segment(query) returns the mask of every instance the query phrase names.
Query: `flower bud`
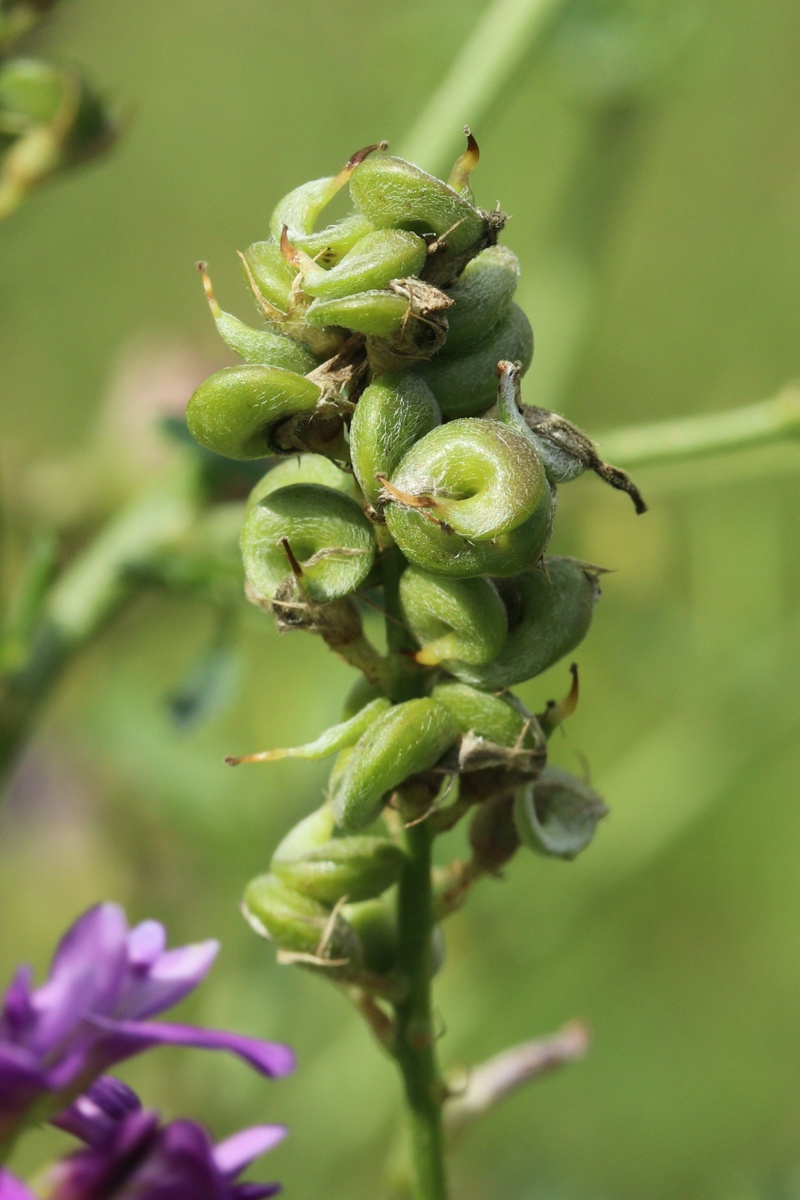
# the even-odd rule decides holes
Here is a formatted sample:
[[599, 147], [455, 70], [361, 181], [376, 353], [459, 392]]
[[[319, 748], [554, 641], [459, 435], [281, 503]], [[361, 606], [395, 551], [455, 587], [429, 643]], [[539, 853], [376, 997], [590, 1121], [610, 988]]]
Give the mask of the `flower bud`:
[[421, 698], [395, 705], [375, 721], [350, 752], [340, 771], [330, 781], [330, 801], [338, 825], [347, 832], [356, 832], [367, 827], [378, 817], [386, 796], [411, 776], [430, 769], [458, 739], [458, 727], [448, 710], [431, 699]]
[[598, 822], [607, 814], [608, 810], [602, 800], [587, 784], [560, 768], [547, 766], [533, 783], [518, 793], [514, 813], [517, 830], [523, 843], [537, 852], [550, 856], [572, 859], [588, 845], [594, 836]]
[[427, 666], [443, 665], [446, 670], [449, 659], [478, 664], [490, 663], [501, 651], [507, 632], [507, 617], [505, 607], [496, 586], [487, 578], [454, 579], [426, 572], [417, 567], [409, 566], [401, 577], [400, 598], [403, 618], [422, 648], [416, 655], [416, 661]]
[[331, 909], [311, 898], [293, 890], [273, 874], [265, 874], [256, 878], [247, 885], [243, 903], [245, 917], [256, 930], [277, 944], [281, 949], [316, 960], [322, 968], [329, 962], [329, 970], [334, 974], [348, 976], [357, 972], [360, 961], [360, 948], [355, 934], [340, 914], [333, 916]]
[[496, 581], [508, 615], [508, 635], [502, 649], [491, 663], [475, 666], [453, 661], [448, 662], [448, 670], [460, 680], [490, 691], [502, 689], [536, 676], [576, 648], [588, 631], [599, 592], [597, 573], [576, 560], [568, 557], [546, 558], [542, 567], [526, 571], [512, 579]]
[[448, 315], [449, 328], [446, 342], [440, 354], [445, 357], [472, 351], [475, 346], [484, 341], [507, 311], [512, 299], [520, 277], [519, 261], [514, 253], [504, 246], [493, 246], [486, 249], [470, 262], [447, 293], [455, 305]]
[[505, 359], [520, 362], [523, 375], [531, 365], [533, 354], [533, 332], [525, 313], [513, 302], [502, 317], [482, 342], [457, 355], [448, 356], [442, 351], [431, 362], [419, 365], [419, 372], [436, 396], [445, 419], [475, 417], [487, 411], [495, 402], [497, 395], [497, 363]]
[[401, 848], [386, 838], [361, 835], [334, 839], [313, 848], [291, 861], [284, 856], [274, 858], [270, 868], [286, 885], [325, 904], [334, 905], [345, 895], [354, 902], [376, 898], [399, 879], [405, 857]]
[[379, 376], [365, 389], [356, 406], [350, 430], [350, 448], [353, 470], [366, 499], [373, 507], [377, 507], [381, 484], [378, 475], [390, 476], [400, 461], [418, 440], [441, 423], [441, 415], [435, 399], [429, 388], [416, 374], [405, 372]]
[[190, 399], [186, 416], [190, 432], [202, 446], [226, 457], [237, 459], [254, 459], [304, 448], [295, 444], [305, 432], [313, 440], [310, 422], [322, 393], [319, 385], [292, 371], [264, 365], [244, 365], [224, 369], [210, 376], [199, 386]]
[[515, 574], [538, 561], [549, 539], [552, 519], [552, 496], [537, 455], [525, 437], [495, 421], [462, 419], [434, 429], [411, 448], [380, 495], [387, 501], [386, 518], [389, 531], [408, 560], [424, 570], [463, 578], [478, 575], [506, 576]]
[[242, 529], [241, 544], [246, 577], [252, 589], [259, 598], [273, 599], [281, 592], [283, 583], [293, 576], [301, 593], [314, 601], [325, 602], [346, 597], [362, 585], [372, 567], [376, 546], [372, 525], [357, 505], [340, 493], [317, 483], [283, 487], [266, 496], [250, 509]]

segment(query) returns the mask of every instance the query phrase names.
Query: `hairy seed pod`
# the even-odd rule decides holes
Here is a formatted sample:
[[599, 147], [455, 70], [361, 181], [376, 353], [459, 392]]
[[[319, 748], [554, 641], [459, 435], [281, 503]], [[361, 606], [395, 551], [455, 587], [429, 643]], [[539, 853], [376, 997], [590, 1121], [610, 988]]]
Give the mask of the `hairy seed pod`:
[[495, 244], [505, 221], [502, 213], [485, 213], [448, 185], [405, 160], [389, 156], [364, 161], [354, 170], [350, 180], [350, 189], [355, 207], [378, 228], [402, 228], [435, 234], [440, 243], [426, 267], [424, 277], [434, 282], [447, 284], [455, 279], [468, 261], [487, 246]]
[[189, 400], [186, 417], [190, 432], [202, 446], [226, 457], [242, 460], [262, 458], [292, 451], [293, 430], [289, 423], [297, 418], [306, 423], [317, 406], [323, 390], [316, 383], [292, 371], [270, 366], [250, 364], [226, 368], [213, 374], [200, 385]]
[[500, 746], [512, 747], [524, 739], [528, 745], [537, 740], [539, 733], [536, 721], [512, 698], [496, 696], [464, 684], [448, 681], [435, 686], [430, 697], [446, 707], [457, 723], [462, 734], [473, 733]]
[[320, 299], [314, 300], [304, 315], [308, 324], [321, 329], [331, 326], [340, 326], [363, 334], [389, 337], [399, 330], [409, 311], [409, 304], [405, 297], [386, 289], [379, 290], [371, 289], [337, 299], [326, 300]]
[[204, 290], [219, 334], [224, 343], [248, 364], [265, 364], [291, 371], [304, 376], [318, 365], [317, 360], [308, 348], [293, 340], [269, 329], [254, 329], [220, 308], [215, 298], [210, 280], [204, 265], [200, 262], [199, 267], [203, 281]]
[[439, 427], [414, 444], [380, 494], [387, 503], [386, 518], [389, 531], [408, 560], [424, 570], [463, 578], [478, 575], [513, 575], [537, 562], [549, 538], [552, 519], [552, 495], [537, 455], [526, 438], [495, 421], [463, 419]]
[[281, 313], [286, 313], [292, 305], [295, 271], [284, 259], [278, 241], [270, 239], [253, 243], [240, 257], [248, 284], [255, 285], [261, 298], [266, 301]]
[[277, 204], [270, 221], [270, 229], [276, 241], [280, 240], [283, 227], [287, 227], [291, 242], [326, 266], [332, 265], [372, 228], [369, 221], [360, 215], [355, 215], [315, 233], [314, 228], [320, 214], [348, 181], [355, 166], [376, 149], [385, 149], [386, 143], [366, 147], [356, 152], [337, 175], [309, 181], [292, 190]]
[[379, 975], [388, 974], [396, 965], [397, 945], [397, 903], [385, 895], [376, 899], [347, 904], [342, 907], [342, 915], [357, 936], [360, 944], [364, 970]]
[[396, 229], [374, 230], [366, 235], [329, 271], [319, 265], [311, 257], [291, 245], [286, 237], [282, 239], [281, 250], [287, 261], [298, 269], [302, 277], [302, 289], [306, 295], [321, 299], [337, 299], [364, 291], [384, 288], [394, 279], [417, 275], [426, 261], [427, 251], [424, 241], [412, 232]]
[[339, 913], [332, 918], [331, 909], [317, 901], [294, 890], [273, 874], [265, 874], [252, 880], [246, 887], [243, 905], [245, 916], [254, 928], [273, 941], [282, 949], [318, 961], [318, 965], [338, 976], [346, 977], [356, 973], [360, 965], [360, 949], [356, 935]]
[[367, 704], [348, 719], [329, 728], [314, 741], [295, 747], [273, 749], [245, 756], [225, 758], [228, 765], [238, 765], [243, 763], [272, 762], [291, 757], [313, 761], [317, 761], [330, 756], [349, 746], [354, 745], [371, 724], [390, 707], [390, 702], [386, 697], [378, 696]]
[[458, 738], [458, 727], [448, 710], [431, 699], [424, 698], [407, 701], [394, 706], [371, 726], [350, 753], [344, 768], [335, 780], [331, 779], [330, 801], [338, 825], [347, 832], [357, 832], [369, 826], [378, 816], [387, 795], [411, 776], [430, 769]]
[[399, 879], [406, 856], [399, 846], [385, 838], [362, 835], [358, 836], [333, 839], [293, 860], [283, 858], [272, 861], [271, 870], [287, 885], [325, 904], [334, 905], [345, 896], [354, 902], [376, 898]]
[[348, 596], [364, 582], [372, 565], [376, 547], [372, 525], [356, 504], [342, 494], [322, 485], [300, 484], [279, 489], [264, 498], [250, 510], [242, 529], [241, 544], [246, 576], [255, 596], [273, 600], [287, 579], [294, 575], [300, 593], [317, 602], [327, 602]]
[[292, 861], [299, 858], [331, 840], [335, 829], [335, 821], [330, 806], [326, 803], [300, 821], [282, 840], [274, 852], [272, 859], [273, 869], [276, 863]]
[[504, 359], [521, 362], [523, 375], [530, 365], [533, 357], [533, 332], [525, 313], [513, 303], [483, 341], [467, 352], [449, 357], [441, 351], [428, 363], [420, 365], [419, 372], [436, 396], [446, 420], [465, 417], [475, 417], [485, 412], [495, 403], [497, 396], [497, 363]]
[[320, 484], [340, 492], [355, 502], [360, 504], [363, 500], [353, 475], [335, 465], [330, 459], [320, 455], [307, 453], [277, 462], [259, 481], [252, 490], [248, 498], [247, 505], [248, 511], [263, 498], [282, 487], [300, 484]]
[[520, 269], [518, 257], [506, 247], [498, 245], [488, 248], [467, 264], [465, 270], [448, 292], [455, 305], [448, 315], [448, 336], [441, 352], [444, 357], [470, 351], [487, 337], [508, 310], [520, 277]]
[[381, 483], [377, 476], [390, 476], [407, 451], [422, 437], [441, 423], [441, 415], [434, 396], [426, 384], [414, 373], [404, 372], [378, 376], [364, 391], [357, 404], [350, 429], [350, 452], [354, 472], [365, 497], [373, 508], [377, 507]]
[[410, 565], [405, 571], [400, 581], [400, 599], [404, 620], [422, 648], [416, 655], [416, 661], [427, 666], [443, 665], [447, 669], [448, 660], [452, 659], [479, 664], [490, 662], [500, 653], [507, 634], [507, 617], [505, 607], [495, 585], [488, 578], [454, 579], [432, 574]]
[[528, 570], [513, 579], [497, 581], [508, 615], [509, 633], [503, 648], [493, 662], [480, 666], [471, 666], [465, 663], [449, 662], [448, 670], [462, 681], [493, 691], [519, 683], [538, 675], [576, 648], [588, 631], [599, 592], [597, 574], [578, 561], [567, 557], [553, 557], [545, 560], [543, 569]]
[[533, 783], [518, 793], [514, 812], [515, 822], [521, 841], [535, 851], [553, 857], [572, 859], [591, 842], [599, 822], [609, 812], [601, 798], [584, 782], [560, 768], [547, 766]]

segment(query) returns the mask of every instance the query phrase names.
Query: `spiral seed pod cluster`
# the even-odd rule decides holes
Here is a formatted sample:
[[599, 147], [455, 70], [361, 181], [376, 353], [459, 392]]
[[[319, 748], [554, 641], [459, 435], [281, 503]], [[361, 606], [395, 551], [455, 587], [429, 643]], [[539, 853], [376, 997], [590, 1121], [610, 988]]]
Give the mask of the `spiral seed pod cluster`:
[[[205, 448], [230, 457], [284, 459], [266, 473], [247, 504], [241, 543], [249, 599], [276, 614], [280, 628], [311, 629], [365, 675], [343, 722], [307, 746], [232, 761], [336, 755], [324, 808], [290, 834], [246, 897], [252, 921], [285, 950], [350, 980], [391, 969], [392, 886], [403, 868], [402, 825], [427, 819], [441, 832], [473, 809], [473, 871], [495, 871], [520, 844], [568, 858], [587, 845], [604, 808], [586, 785], [546, 766], [547, 735], [568, 708], [533, 716], [506, 689], [541, 673], [576, 648], [589, 629], [601, 571], [569, 557], [545, 557], [555, 513], [557, 487], [589, 469], [631, 495], [638, 512], [645, 504], [625, 473], [600, 461], [591, 440], [559, 415], [522, 405], [521, 381], [534, 355], [532, 327], [514, 299], [521, 268], [513, 252], [497, 243], [506, 217], [475, 206], [468, 182], [479, 152], [468, 130], [468, 145], [446, 182], [386, 152], [385, 143], [361, 149], [337, 174], [299, 186], [277, 205], [266, 237], [241, 254], [245, 278], [265, 325], [252, 329], [219, 307], [204, 267], [204, 289], [222, 339], [243, 361], [207, 378], [191, 398], [186, 419], [194, 436]], [[388, 651], [381, 653], [363, 635], [359, 604], [386, 610]], [[349, 186], [353, 211], [332, 225], [320, 220], [329, 201]], [[442, 910], [457, 906], [451, 886]]]

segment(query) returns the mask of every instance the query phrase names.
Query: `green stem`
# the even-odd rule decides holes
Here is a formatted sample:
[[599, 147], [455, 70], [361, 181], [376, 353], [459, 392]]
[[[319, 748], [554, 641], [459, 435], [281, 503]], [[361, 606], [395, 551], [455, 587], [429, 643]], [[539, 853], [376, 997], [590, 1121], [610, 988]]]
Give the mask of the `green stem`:
[[68, 565], [50, 592], [30, 640], [24, 660], [0, 680], [0, 780], [9, 772], [45, 699], [74, 654], [93, 637], [125, 600], [143, 586], [132, 570], [183, 536], [195, 519], [201, 495], [200, 472], [195, 462], [185, 462], [165, 481], [137, 498], [108, 524], [80, 555]]
[[706, 458], [775, 443], [800, 436], [800, 388], [788, 386], [776, 396], [768, 400], [722, 413], [693, 417], [618, 430], [600, 437], [598, 443], [604, 456], [610, 461], [627, 468], [657, 465], [669, 465], [693, 459]]
[[421, 164], [434, 173], [446, 171], [459, 143], [459, 127], [466, 121], [474, 128], [484, 125], [500, 94], [506, 90], [510, 78], [548, 31], [552, 20], [569, 0], [493, 0], [456, 58], [440, 86], [431, 97], [417, 122], [403, 142], [401, 156]]
[[398, 913], [398, 969], [408, 985], [407, 997], [395, 1005], [396, 1037], [394, 1051], [403, 1079], [408, 1116], [414, 1200], [447, 1200], [443, 1152], [442, 1113], [444, 1089], [437, 1069], [431, 999], [431, 934], [433, 922], [431, 859], [432, 834], [429, 820], [408, 827], [406, 834], [408, 860], [399, 884]]

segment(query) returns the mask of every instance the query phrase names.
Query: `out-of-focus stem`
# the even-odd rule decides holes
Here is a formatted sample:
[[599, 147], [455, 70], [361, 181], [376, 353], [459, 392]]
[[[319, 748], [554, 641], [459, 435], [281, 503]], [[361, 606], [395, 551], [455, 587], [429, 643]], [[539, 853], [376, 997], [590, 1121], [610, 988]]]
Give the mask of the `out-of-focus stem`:
[[199, 464], [188, 460], [165, 479], [125, 507], [67, 567], [50, 592], [34, 630], [24, 660], [0, 680], [0, 780], [11, 768], [43, 701], [74, 654], [91, 639], [126, 599], [143, 586], [133, 569], [183, 536], [196, 518], [202, 494]]
[[691, 459], [708, 458], [800, 437], [800, 388], [791, 384], [772, 399], [722, 413], [692, 417], [617, 430], [597, 438], [603, 454], [611, 461], [627, 468], [679, 463]]
[[400, 155], [435, 173], [446, 172], [451, 164], [449, 160], [459, 143], [460, 126], [465, 122], [479, 128], [507, 86], [510, 77], [547, 31], [555, 15], [567, 6], [570, 0], [495, 0], [488, 7], [402, 145]]
[[398, 910], [398, 950], [397, 967], [408, 987], [407, 996], [395, 1005], [396, 1025], [394, 1051], [403, 1079], [408, 1118], [414, 1200], [447, 1200], [442, 1125], [442, 1108], [445, 1090], [437, 1068], [431, 999], [431, 933], [433, 922], [433, 906], [431, 876], [431, 855], [432, 835], [429, 819], [406, 828], [407, 862], [399, 883]]

